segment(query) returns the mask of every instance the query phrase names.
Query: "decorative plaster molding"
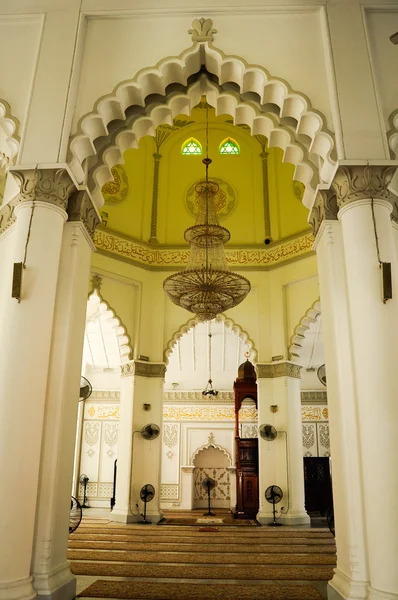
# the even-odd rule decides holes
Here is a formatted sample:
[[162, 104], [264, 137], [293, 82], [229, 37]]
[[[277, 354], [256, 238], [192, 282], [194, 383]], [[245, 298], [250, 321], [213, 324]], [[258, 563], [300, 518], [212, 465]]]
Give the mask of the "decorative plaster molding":
[[[203, 395], [201, 391], [166, 391], [164, 394], [164, 402], [168, 404], [201, 404], [208, 403], [209, 401], [208, 397]], [[211, 398], [212, 403], [220, 404], [226, 403], [234, 405], [234, 392], [226, 391], [219, 391], [217, 396]]]
[[[94, 242], [98, 251], [117, 257], [149, 270], [168, 270], [181, 269], [187, 265], [189, 254], [189, 248], [156, 248], [143, 242], [126, 238], [114, 232], [107, 231], [103, 229], [96, 229], [94, 236]], [[227, 264], [231, 269], [246, 270], [268, 270], [291, 260], [296, 259], [311, 253], [314, 240], [312, 233], [307, 233], [293, 239], [276, 243], [266, 248], [261, 247], [257, 248], [239, 249], [226, 248], [225, 253]]]
[[[224, 322], [226, 328], [230, 328], [233, 333], [237, 334], [242, 342], [247, 345], [251, 360], [255, 360], [258, 352], [255, 350], [253, 341], [249, 338], [248, 334], [237, 324], [232, 319], [228, 318], [222, 313], [217, 315], [215, 319], [218, 322]], [[165, 361], [166, 365], [168, 363], [168, 359], [173, 350], [174, 347], [178, 340], [194, 326], [200, 322], [196, 317], [189, 320], [174, 334], [172, 339], [170, 340], [164, 353]]]
[[[336, 164], [335, 144], [333, 134], [327, 130], [325, 117], [313, 109], [307, 97], [291, 89], [286, 82], [272, 76], [264, 69], [256, 65], [250, 65], [237, 56], [227, 56], [211, 45], [211, 40], [199, 41], [213, 34], [209, 20], [199, 21], [194, 25], [193, 35], [198, 38], [191, 47], [177, 56], [165, 58], [156, 65], [139, 71], [133, 79], [119, 83], [111, 93], [98, 99], [91, 112], [80, 118], [77, 132], [71, 139], [69, 147], [70, 167], [79, 183], [84, 184], [88, 182], [99, 207], [103, 202], [100, 187], [112, 179], [111, 168], [117, 164], [122, 163], [125, 150], [137, 146], [141, 137], [148, 134], [153, 135], [158, 125], [172, 122], [176, 115], [189, 112], [198, 103], [203, 94], [208, 95], [218, 114], [228, 113], [238, 122], [250, 127], [254, 135], [264, 135], [269, 141], [269, 147], [280, 147], [284, 153], [284, 161], [293, 163], [296, 167], [295, 176], [305, 187], [303, 202], [308, 208], [312, 203], [315, 186], [322, 182], [330, 183]], [[109, 144], [98, 151], [95, 140], [108, 135]], [[87, 179], [87, 164], [89, 157], [97, 155], [98, 159], [92, 168]], [[109, 136], [108, 124], [116, 119], [121, 125]], [[219, 83], [211, 82], [205, 74], [200, 74], [202, 64]], [[156, 100], [145, 109], [147, 98], [156, 94]], [[167, 94], [173, 83], [179, 84], [179, 90]], [[276, 105], [279, 110], [272, 113], [267, 109], [269, 104]], [[222, 87], [233, 83], [238, 92]], [[188, 84], [194, 75], [197, 80], [192, 84]]]
[[18, 153], [20, 145], [20, 139], [18, 134], [19, 122], [11, 113], [10, 105], [4, 100], [0, 98], [0, 129], [2, 129], [4, 138], [8, 149], [7, 153], [2, 152], [2, 160], [3, 164], [2, 168], [7, 171], [10, 165], [12, 165]]
[[92, 288], [88, 297], [88, 302], [93, 296], [97, 296], [100, 304], [104, 305], [106, 311], [110, 312], [110, 319], [116, 319], [117, 325], [114, 329], [119, 348], [120, 357], [122, 365], [128, 363], [131, 359], [133, 355], [133, 351], [131, 343], [131, 340], [126, 328], [114, 310], [101, 295], [100, 290], [102, 279], [99, 275], [92, 274]]
[[89, 234], [90, 238], [94, 240], [94, 233], [97, 227], [101, 222], [101, 218], [92, 202], [92, 201], [86, 190], [81, 190], [72, 194], [69, 200], [67, 208], [68, 218], [69, 221], [81, 221]]
[[195, 450], [192, 454], [191, 458], [191, 462], [194, 466], [195, 460], [199, 454], [201, 452], [208, 449], [213, 448], [222, 452], [227, 458], [229, 462], [229, 466], [232, 466], [233, 464], [232, 456], [230, 454], [225, 448], [219, 445], [215, 444], [215, 442], [213, 441], [209, 441], [208, 443], [203, 445]]
[[321, 224], [324, 220], [337, 220], [338, 208], [337, 204], [336, 193], [332, 190], [318, 190], [313, 207], [312, 207], [309, 218], [309, 222], [312, 228], [314, 237], [317, 235]]
[[300, 373], [302, 366], [289, 362], [281, 362], [279, 363], [257, 363], [256, 366], [257, 378], [259, 379], [264, 378], [289, 377], [301, 379]]
[[20, 190], [18, 197], [18, 202], [28, 202], [37, 201], [50, 203], [66, 210], [71, 193], [75, 190], [74, 184], [67, 170], [63, 168], [53, 169], [23, 169], [16, 167], [9, 170], [20, 186]]
[[164, 378], [166, 370], [166, 365], [163, 363], [147, 362], [143, 361], [133, 360], [121, 366], [121, 377], [138, 376], [156, 378]]
[[323, 390], [315, 390], [313, 391], [301, 391], [301, 402], [303, 405], [312, 404], [318, 404], [327, 405], [327, 391]]
[[182, 466], [181, 469], [182, 473], [188, 474], [192, 474], [195, 468], [194, 466]]
[[217, 30], [213, 28], [213, 24], [212, 19], [208, 18], [206, 19], [202, 17], [201, 19], [194, 19], [192, 23], [192, 28], [188, 32], [192, 37], [192, 42], [213, 42], [213, 34], [217, 33]]
[[[234, 407], [209, 406], [186, 406], [184, 407], [168, 405], [163, 405], [163, 421], [235, 421], [235, 411]], [[257, 409], [252, 407], [242, 407], [239, 414], [240, 421], [249, 421], [253, 422], [257, 421], [258, 417]]]
[[160, 486], [160, 499], [161, 501], [170, 500], [178, 500], [179, 498], [179, 484], [167, 484], [161, 483]]
[[295, 329], [290, 341], [289, 352], [289, 358], [292, 358], [294, 360], [299, 360], [301, 355], [302, 345], [302, 340], [304, 339], [306, 332], [309, 328], [312, 322], [313, 323], [320, 317], [321, 313], [320, 299], [318, 298], [306, 312]]
[[360, 200], [373, 199], [380, 199], [389, 201], [394, 207], [398, 197], [390, 191], [388, 187], [397, 168], [397, 165], [368, 165], [363, 165], [339, 166], [332, 183], [332, 187], [336, 195], [337, 202], [339, 210], [350, 203]]
[[93, 390], [93, 391], [90, 397], [89, 401], [97, 401], [95, 400], [104, 401], [104, 400], [119, 401], [120, 399], [120, 391], [116, 390]]

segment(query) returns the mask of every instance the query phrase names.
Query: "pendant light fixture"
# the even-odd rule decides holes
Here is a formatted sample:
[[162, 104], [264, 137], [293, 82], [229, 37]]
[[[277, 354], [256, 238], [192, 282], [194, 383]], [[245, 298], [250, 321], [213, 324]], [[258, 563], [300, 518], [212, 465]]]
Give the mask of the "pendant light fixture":
[[173, 303], [195, 314], [199, 321], [208, 321], [214, 319], [218, 314], [235, 306], [242, 302], [251, 289], [250, 282], [244, 277], [228, 269], [225, 256], [224, 245], [230, 238], [230, 232], [218, 224], [214, 199], [219, 191], [219, 187], [217, 183], [209, 179], [209, 166], [212, 162], [208, 155], [209, 127], [208, 105], [206, 102], [206, 156], [202, 161], [205, 166], [205, 180], [198, 183], [195, 188], [198, 205], [198, 212], [195, 225], [187, 229], [184, 234], [184, 238], [190, 245], [190, 251], [187, 268], [168, 277], [164, 282], [163, 287], [165, 292]]
[[208, 322], [208, 336], [209, 340], [208, 349], [208, 364], [209, 378], [207, 384], [205, 388], [202, 392], [202, 395], [207, 396], [218, 396], [218, 391], [213, 388], [212, 378], [211, 371], [212, 356], [211, 351], [211, 346], [212, 336], [210, 327], [212, 323]]

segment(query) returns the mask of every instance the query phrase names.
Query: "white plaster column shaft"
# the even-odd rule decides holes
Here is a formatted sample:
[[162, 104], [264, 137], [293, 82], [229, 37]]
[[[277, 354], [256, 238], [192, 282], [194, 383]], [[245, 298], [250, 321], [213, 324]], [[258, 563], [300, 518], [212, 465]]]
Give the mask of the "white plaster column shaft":
[[33, 570], [34, 586], [41, 598], [58, 598], [62, 592], [62, 600], [72, 600], [75, 596], [75, 577], [71, 574], [66, 556], [69, 529], [70, 493], [72, 482], [77, 414], [78, 410], [81, 368], [91, 254], [95, 247], [83, 223], [70, 221], [64, 227], [59, 270], [48, 383], [42, 449], [42, 453], [35, 540], [33, 556]]
[[[371, 199], [364, 199], [347, 203], [339, 212], [343, 234], [354, 361], [355, 381], [358, 394], [361, 462], [365, 508], [365, 516], [371, 599], [398, 598], [398, 571], [397, 567], [398, 547], [398, 514], [396, 510], [396, 495], [398, 488], [398, 472], [395, 465], [398, 454], [398, 437], [396, 433], [396, 425], [398, 421], [398, 381], [395, 375], [398, 346], [398, 273], [392, 226], [390, 218], [391, 204], [382, 198], [373, 200], [374, 216], [382, 261], [391, 262], [393, 267], [393, 299], [382, 304], [381, 278], [376, 248]], [[375, 490], [382, 494], [382, 510], [386, 518], [380, 518], [380, 502], [375, 499]]]
[[[266, 488], [271, 485], [280, 485], [285, 495], [278, 508], [278, 512], [283, 508], [280, 521], [288, 525], [309, 524], [310, 520], [304, 505], [304, 473], [302, 447], [301, 399], [300, 392], [300, 367], [292, 362], [257, 364], [258, 406], [258, 418], [259, 426], [266, 424], [273, 425], [279, 433], [275, 441], [268, 442], [259, 436], [259, 472], [260, 506], [257, 518], [263, 523], [270, 522], [272, 515], [272, 505], [265, 500], [264, 495]], [[278, 410], [274, 414], [270, 409], [270, 405], [278, 405]]]
[[333, 499], [335, 520], [337, 555], [337, 563], [334, 576], [329, 585], [328, 595], [330, 599], [367, 599], [368, 580], [366, 543], [364, 529], [364, 510], [362, 492], [362, 478], [360, 466], [357, 396], [353, 374], [353, 360], [350, 333], [350, 318], [348, 310], [347, 285], [341, 225], [337, 220], [325, 220], [317, 233], [315, 244], [317, 255], [322, 313], [322, 322], [325, 347], [325, 358], [327, 373], [328, 404], [331, 444]]
[[[0, 330], [0, 397], [2, 432], [0, 439], [0, 469], [4, 483], [0, 495], [0, 509], [3, 516], [3, 527], [0, 542], [0, 598], [6, 600], [27, 600], [37, 595], [32, 586], [31, 567], [35, 528], [39, 474], [42, 446], [42, 437], [51, 343], [53, 332], [53, 320], [63, 229], [67, 215], [64, 209], [69, 192], [70, 179], [61, 172], [55, 186], [52, 172], [30, 172], [21, 177], [21, 195], [14, 212], [16, 220], [12, 234], [14, 240], [8, 256], [10, 280], [2, 283], [9, 288], [9, 295], [2, 295]], [[27, 253], [26, 268], [23, 272], [21, 303], [11, 297], [11, 275], [13, 262], [23, 262], [30, 221], [31, 229]], [[56, 197], [48, 193], [45, 199], [42, 187], [45, 183], [56, 194], [53, 187], [62, 186], [63, 202], [56, 203]], [[32, 200], [34, 200], [34, 212], [32, 220]]]
[[[146, 484], [151, 484], [155, 489], [155, 498], [147, 504], [147, 519], [154, 523], [158, 522], [162, 517], [160, 509], [161, 436], [153, 440], [144, 440], [140, 433], [141, 429], [146, 425], [152, 423], [162, 428], [163, 380], [166, 366], [162, 363], [149, 363], [138, 361], [132, 361], [122, 366], [122, 383], [120, 405], [120, 419], [118, 461], [118, 466], [116, 488], [116, 503], [111, 515], [112, 520], [122, 522], [129, 522], [140, 521], [142, 517], [133, 514], [137, 503], [141, 514], [143, 507], [140, 497], [140, 489]], [[144, 404], [150, 404], [150, 411], [145, 411]]]

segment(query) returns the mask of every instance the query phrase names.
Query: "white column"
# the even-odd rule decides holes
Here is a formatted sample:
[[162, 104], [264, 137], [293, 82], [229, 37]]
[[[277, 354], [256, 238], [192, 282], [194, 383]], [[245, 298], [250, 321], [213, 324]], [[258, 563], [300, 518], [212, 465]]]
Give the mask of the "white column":
[[[158, 425], [162, 431], [163, 383], [165, 368], [164, 363], [155, 363], [136, 361], [132, 361], [122, 367], [122, 384], [120, 406], [120, 420], [117, 481], [116, 486], [116, 503], [111, 515], [112, 520], [122, 522], [133, 522], [142, 520], [141, 516], [132, 514], [136, 509], [136, 503], [140, 514], [143, 510], [143, 504], [140, 498], [140, 490], [146, 484], [151, 484], [155, 489], [155, 498], [147, 504], [147, 519], [156, 524], [162, 517], [160, 509], [161, 436], [153, 440], [144, 440], [140, 433], [141, 429], [146, 425], [152, 423]], [[150, 404], [150, 410], [146, 411], [143, 404]]]
[[329, 583], [328, 595], [329, 599], [367, 599], [368, 578], [366, 541], [365, 537], [362, 476], [360, 467], [357, 394], [353, 375], [353, 360], [350, 335], [350, 318], [348, 312], [347, 285], [341, 225], [337, 220], [328, 220], [323, 222], [317, 234], [315, 245], [317, 255], [327, 378], [328, 404], [331, 442], [333, 499], [335, 520], [337, 555], [337, 564], [333, 578]]
[[[370, 584], [369, 598], [373, 600], [398, 598], [398, 513], [396, 507], [396, 500], [398, 489], [398, 470], [396, 464], [398, 453], [397, 425], [398, 421], [398, 380], [395, 375], [398, 352], [398, 271], [390, 216], [391, 204], [382, 198], [373, 200], [374, 221], [372, 215], [372, 201], [366, 197], [356, 201], [341, 202], [339, 216], [342, 226], [348, 287], [349, 311], [351, 323], [354, 373], [359, 405], [358, 418], [360, 433], [360, 452], [365, 512], [365, 527], [367, 543]], [[375, 225], [377, 234], [381, 260], [393, 263], [393, 299], [382, 304], [381, 278], [376, 248]], [[373, 184], [364, 191], [377, 197]]]
[[[91, 254], [95, 248], [89, 233], [81, 221], [69, 221], [64, 228], [59, 269], [49, 373], [47, 388], [38, 501], [35, 540], [33, 556], [33, 584], [40, 598], [59, 598], [61, 593], [64, 600], [72, 600], [75, 596], [75, 577], [71, 574], [66, 556], [67, 549], [74, 450], [85, 323]], [[81, 209], [84, 192], [80, 192], [70, 202], [69, 213], [77, 200]], [[95, 225], [100, 220], [93, 215]]]
[[[7, 280], [1, 283], [9, 290], [2, 297], [0, 316], [0, 402], [1, 409], [0, 466], [3, 483], [0, 494], [0, 508], [2, 516], [2, 534], [0, 538], [0, 599], [27, 600], [37, 596], [32, 584], [31, 568], [35, 526], [45, 404], [59, 266], [63, 229], [67, 215], [64, 208], [72, 185], [66, 171], [20, 171], [16, 175], [21, 184], [21, 191], [14, 213], [16, 220], [13, 231], [9, 234], [15, 239], [9, 246], [9, 254], [3, 260], [7, 261]], [[12, 266], [14, 262], [23, 262], [29, 229], [30, 235], [27, 247], [26, 267], [23, 272], [21, 303], [11, 297]], [[32, 217], [33, 200], [34, 212]]]
[[[284, 498], [277, 507], [278, 512], [283, 512], [279, 522], [289, 525], [308, 525], [310, 520], [304, 506], [304, 474], [302, 448], [301, 402], [300, 391], [300, 366], [289, 362], [257, 364], [258, 406], [258, 420], [259, 426], [266, 424], [273, 425], [279, 434], [274, 441], [267, 441], [259, 436], [259, 482], [260, 506], [257, 518], [261, 523], [269, 523], [272, 519], [272, 505], [267, 502], [264, 496], [266, 488], [271, 485], [279, 485], [284, 493]], [[271, 412], [270, 405], [277, 405], [277, 412]]]

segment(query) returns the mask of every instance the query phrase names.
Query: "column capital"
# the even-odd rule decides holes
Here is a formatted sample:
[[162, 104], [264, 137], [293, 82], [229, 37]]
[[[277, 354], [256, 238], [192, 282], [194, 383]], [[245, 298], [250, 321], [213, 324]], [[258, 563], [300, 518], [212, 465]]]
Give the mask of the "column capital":
[[299, 379], [301, 378], [301, 365], [288, 361], [282, 361], [284, 362], [270, 363], [257, 363], [256, 365], [257, 379], [267, 378], [288, 377]]
[[157, 363], [155, 362], [149, 362], [143, 361], [133, 360], [121, 366], [121, 376], [124, 377], [136, 376], [156, 378], [164, 378], [166, 370], [166, 365], [162, 362]]
[[0, 234], [2, 233], [15, 222], [16, 218], [15, 209], [17, 205], [26, 202], [38, 202], [51, 204], [65, 211], [67, 206], [69, 197], [75, 188], [74, 184], [67, 170], [61, 166], [58, 168], [45, 168], [41, 169], [12, 167], [9, 171], [19, 185], [20, 189], [18, 194], [0, 208]]
[[338, 209], [336, 193], [332, 188], [327, 190], [318, 190], [313, 206], [310, 213], [309, 220], [310, 225], [312, 226], [314, 236], [315, 238], [324, 220], [337, 220]]
[[340, 209], [352, 202], [368, 199], [379, 199], [389, 201], [394, 207], [398, 197], [388, 189], [398, 165], [367, 165], [340, 165], [337, 170], [331, 186], [335, 193], [339, 210]]
[[74, 222], [78, 221], [82, 223], [92, 241], [93, 240], [96, 227], [100, 224], [101, 219], [89, 195], [85, 189], [72, 193], [67, 206], [68, 220], [70, 222]]

